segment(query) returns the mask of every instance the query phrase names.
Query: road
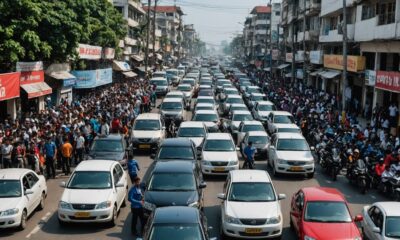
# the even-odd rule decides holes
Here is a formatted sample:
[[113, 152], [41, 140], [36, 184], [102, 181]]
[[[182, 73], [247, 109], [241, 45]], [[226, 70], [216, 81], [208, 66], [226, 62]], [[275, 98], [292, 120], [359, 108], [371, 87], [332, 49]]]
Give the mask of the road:
[[[34, 213], [28, 221], [27, 227], [24, 231], [20, 232], [13, 230], [1, 230], [0, 235], [0, 239], [15, 240], [31, 239], [34, 240], [48, 240], [52, 239], [63, 240], [80, 239], [78, 240], [108, 239], [134, 239], [130, 230], [131, 220], [129, 207], [121, 209], [116, 226], [111, 228], [105, 226], [88, 224], [72, 225], [65, 227], [60, 227], [57, 218], [57, 206], [64, 188], [59, 187], [60, 182], [67, 180], [67, 177], [59, 176], [57, 179], [48, 181], [48, 195], [44, 210]], [[384, 197], [375, 191], [372, 191], [363, 196], [355, 186], [350, 185], [344, 176], [339, 176], [336, 182], [331, 181], [318, 169], [313, 179], [308, 179], [298, 176], [288, 176], [277, 178], [273, 178], [273, 182], [278, 193], [283, 193], [287, 195], [287, 198], [281, 202], [283, 214], [284, 227], [282, 239], [286, 240], [297, 239], [289, 227], [289, 215], [290, 199], [295, 192], [304, 187], [315, 186], [333, 187], [338, 189], [344, 194], [350, 205], [353, 216], [360, 213], [363, 206], [378, 201], [382, 201], [389, 200]], [[222, 189], [226, 177], [205, 177], [207, 184], [205, 191], [205, 205], [204, 209], [209, 225], [213, 227], [210, 231], [211, 237], [219, 237], [220, 213], [220, 200], [215, 196], [222, 191]], [[146, 170], [152, 161], [147, 153], [146, 155], [135, 156], [141, 167], [140, 175], [144, 175]], [[256, 161], [256, 168], [266, 170], [267, 166], [265, 161]], [[191, 119], [191, 113], [188, 113], [186, 119]]]

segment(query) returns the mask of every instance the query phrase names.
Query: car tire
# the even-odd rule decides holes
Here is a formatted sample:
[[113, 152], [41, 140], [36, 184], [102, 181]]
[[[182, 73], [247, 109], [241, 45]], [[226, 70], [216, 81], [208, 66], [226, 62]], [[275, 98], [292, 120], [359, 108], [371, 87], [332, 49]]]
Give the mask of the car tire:
[[114, 227], [116, 224], [116, 222], [118, 214], [117, 207], [114, 205], [112, 216], [111, 220], [108, 222], [108, 224], [110, 227]]
[[43, 210], [45, 206], [45, 193], [42, 193], [41, 197], [40, 202], [37, 208], [39, 210]]
[[224, 233], [222, 225], [222, 222], [220, 226], [220, 231], [219, 232], [220, 238], [218, 239], [223, 240], [227, 240], [228, 238]]
[[316, 172], [311, 172], [313, 173], [309, 173], [306, 175], [308, 179], [312, 179], [314, 177], [314, 173]]
[[27, 211], [25, 210], [24, 209], [21, 215], [20, 225], [18, 226], [18, 230], [22, 231], [23, 230], [26, 228], [27, 215]]

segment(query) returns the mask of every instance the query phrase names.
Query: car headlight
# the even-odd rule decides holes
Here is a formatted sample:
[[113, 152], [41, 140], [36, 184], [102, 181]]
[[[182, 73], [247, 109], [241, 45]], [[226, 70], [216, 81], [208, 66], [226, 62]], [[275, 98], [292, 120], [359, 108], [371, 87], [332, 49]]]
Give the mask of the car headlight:
[[143, 205], [143, 206], [146, 210], [153, 211], [156, 209], [156, 205], [149, 202], [147, 202], [145, 201]]
[[278, 164], [286, 164], [289, 162], [287, 161], [282, 159], [278, 159]]
[[19, 209], [18, 208], [14, 208], [12, 209], [8, 209], [4, 211], [1, 212], [0, 216], [8, 216], [17, 214], [19, 211]]
[[72, 210], [72, 208], [71, 204], [63, 201], [60, 201], [59, 204], [59, 208], [63, 209]]
[[200, 202], [197, 201], [193, 202], [187, 205], [190, 207], [193, 207], [198, 208], [199, 207], [199, 203]]
[[304, 236], [304, 240], [317, 240], [314, 238], [310, 237], [306, 235]]
[[95, 209], [105, 209], [111, 207], [112, 203], [111, 201], [107, 201], [97, 204]]
[[225, 215], [225, 220], [227, 223], [234, 224], [241, 224], [241, 221], [240, 223], [239, 219], [233, 217], [228, 215]]
[[212, 165], [210, 161], [202, 160], [202, 164], [204, 165], [211, 166]]
[[236, 160], [234, 161], [229, 161], [228, 166], [234, 166], [238, 164], [238, 161]]
[[279, 217], [275, 217], [269, 218], [267, 219], [266, 224], [278, 224], [281, 220], [281, 216], [277, 216]]

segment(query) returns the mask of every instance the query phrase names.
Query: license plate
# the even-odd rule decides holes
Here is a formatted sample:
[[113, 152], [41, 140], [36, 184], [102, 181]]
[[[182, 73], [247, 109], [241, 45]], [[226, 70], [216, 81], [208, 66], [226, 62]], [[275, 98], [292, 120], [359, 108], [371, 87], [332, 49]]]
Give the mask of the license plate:
[[143, 149], [150, 149], [150, 145], [146, 144], [142, 144], [138, 146], [140, 147], [138, 148]]
[[76, 212], [75, 215], [75, 217], [80, 218], [86, 218], [90, 217], [90, 212]]
[[262, 229], [260, 228], [246, 228], [245, 231], [245, 233], [250, 234], [258, 234], [262, 232]]
[[296, 167], [291, 167], [290, 170], [293, 171], [303, 171], [303, 167], [295, 166]]
[[224, 172], [225, 170], [225, 168], [221, 167], [216, 167], [215, 170], [217, 172]]

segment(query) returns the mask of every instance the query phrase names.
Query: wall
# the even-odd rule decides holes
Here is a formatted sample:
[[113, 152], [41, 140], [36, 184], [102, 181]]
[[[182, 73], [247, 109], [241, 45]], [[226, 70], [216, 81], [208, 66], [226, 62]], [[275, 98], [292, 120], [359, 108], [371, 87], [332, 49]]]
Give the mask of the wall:
[[[320, 15], [321, 17], [329, 14], [342, 9], [343, 5], [343, 1], [341, 0], [322, 0], [321, 3], [321, 11]], [[352, 5], [355, 0], [346, 0], [346, 4], [349, 8]]]

